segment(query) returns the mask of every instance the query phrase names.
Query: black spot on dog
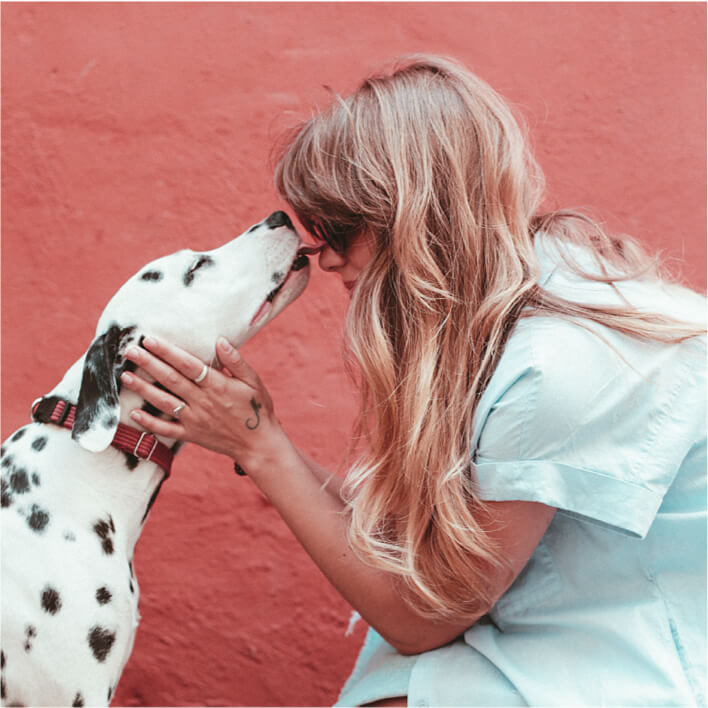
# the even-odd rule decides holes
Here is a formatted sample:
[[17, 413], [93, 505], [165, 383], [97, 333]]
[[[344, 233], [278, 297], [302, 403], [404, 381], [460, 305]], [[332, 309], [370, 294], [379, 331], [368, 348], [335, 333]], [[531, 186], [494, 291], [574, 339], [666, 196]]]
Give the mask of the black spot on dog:
[[10, 485], [13, 491], [19, 494], [24, 494], [30, 490], [30, 485], [27, 471], [23, 468], [14, 470], [10, 477]]
[[47, 612], [52, 615], [56, 614], [61, 608], [62, 604], [60, 596], [57, 590], [48, 585], [43, 591], [41, 600], [42, 608]]
[[141, 275], [141, 280], [145, 281], [149, 281], [156, 282], [162, 279], [163, 275], [161, 271], [150, 270], [152, 271], [147, 271]]
[[131, 453], [124, 452], [125, 459], [125, 463], [129, 470], [134, 470], [137, 466], [139, 462], [139, 458]]
[[25, 651], [28, 652], [32, 650], [32, 644], [31, 640], [37, 635], [37, 631], [35, 627], [31, 625], [27, 625], [25, 631], [26, 639], [24, 647]]
[[107, 697], [108, 702], [110, 702], [113, 692], [113, 687], [109, 687]]
[[109, 522], [110, 528], [113, 533], [115, 533], [115, 527], [114, 522], [111, 515], [109, 513]]
[[3, 478], [0, 482], [0, 503], [2, 507], [9, 507], [12, 502], [12, 496], [9, 489], [9, 483]]
[[112, 594], [106, 586], [102, 586], [96, 590], [96, 600], [100, 605], [104, 605], [111, 601], [112, 597]]
[[4, 651], [0, 650], [0, 670], [4, 670], [5, 666], [5, 656]]
[[9, 455], [5, 457], [4, 456], [1, 463], [2, 467], [7, 467], [11, 466], [13, 461], [13, 455]]
[[40, 486], [40, 478], [37, 472], [32, 473], [32, 483], [36, 486]]
[[50, 519], [49, 513], [34, 503], [31, 508], [31, 513], [27, 520], [29, 527], [34, 531], [40, 533], [44, 531]]
[[70, 531], [65, 531], [63, 536], [66, 541], [72, 542], [76, 541], [76, 537], [74, 533]]
[[133, 583], [134, 575], [133, 569], [132, 560], [128, 562], [130, 575], [129, 582], [129, 588], [131, 593], [135, 592]]
[[72, 704], [72, 708], [80, 708], [84, 706], [84, 699], [81, 693], [77, 692]]
[[110, 537], [111, 530], [109, 525], [105, 520], [100, 520], [94, 524], [93, 529], [100, 539], [104, 553], [108, 555], [112, 554], [114, 551], [113, 541]]
[[163, 413], [159, 409], [152, 404], [146, 401], [141, 407], [142, 410], [155, 417], [159, 417]]
[[31, 445], [32, 449], [36, 451], [42, 451], [46, 445], [47, 441], [47, 436], [40, 436], [33, 441]]
[[113, 427], [117, 424], [118, 420], [115, 416], [108, 416], [107, 418], [103, 419], [102, 423], [104, 427], [108, 428], [112, 428]]
[[4, 456], [6, 451], [6, 449], [4, 446], [0, 446], [0, 456]]
[[17, 430], [11, 438], [11, 442], [16, 442], [22, 438], [25, 432], [25, 428], [20, 428], [22, 429]]
[[0, 678], [0, 696], [3, 700], [6, 699], [6, 687], [4, 678]]
[[100, 662], [104, 662], [110, 651], [116, 638], [116, 634], [105, 628], [96, 625], [90, 629], [88, 636], [88, 642], [95, 658]]
[[188, 286], [194, 281], [194, 274], [196, 271], [204, 266], [209, 266], [214, 265], [214, 261], [211, 257], [204, 255], [198, 257], [197, 261], [185, 272], [183, 279], [184, 286]]
[[277, 271], [272, 274], [271, 278], [274, 283], [278, 284], [283, 278], [284, 274], [279, 271]]

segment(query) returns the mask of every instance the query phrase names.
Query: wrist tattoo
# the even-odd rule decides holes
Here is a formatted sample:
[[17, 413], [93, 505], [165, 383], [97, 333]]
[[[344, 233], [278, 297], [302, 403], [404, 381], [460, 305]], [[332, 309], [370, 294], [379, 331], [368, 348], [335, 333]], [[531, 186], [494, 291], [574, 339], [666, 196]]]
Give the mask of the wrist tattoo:
[[255, 430], [259, 426], [260, 422], [260, 418], [259, 411], [263, 404], [258, 403], [255, 398], [251, 398], [250, 403], [256, 415], [255, 422], [253, 418], [248, 418], [245, 422], [246, 427], [250, 430]]

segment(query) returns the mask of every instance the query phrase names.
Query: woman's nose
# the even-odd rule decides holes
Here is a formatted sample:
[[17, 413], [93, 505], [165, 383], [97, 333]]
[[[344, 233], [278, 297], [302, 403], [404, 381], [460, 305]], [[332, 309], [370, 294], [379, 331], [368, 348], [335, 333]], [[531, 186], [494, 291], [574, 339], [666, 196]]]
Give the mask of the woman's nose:
[[319, 255], [319, 264], [320, 268], [326, 271], [331, 271], [341, 267], [346, 264], [347, 260], [344, 254], [336, 251], [328, 245], [324, 245]]

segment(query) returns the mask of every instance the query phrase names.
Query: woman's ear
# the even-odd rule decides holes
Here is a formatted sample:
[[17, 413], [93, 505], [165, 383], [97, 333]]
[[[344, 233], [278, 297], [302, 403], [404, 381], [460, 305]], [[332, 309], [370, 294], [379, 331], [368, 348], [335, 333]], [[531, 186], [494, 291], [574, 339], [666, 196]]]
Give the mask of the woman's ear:
[[93, 452], [102, 451], [110, 445], [118, 426], [120, 411], [120, 374], [131, 364], [121, 356], [128, 343], [134, 340], [134, 325], [123, 329], [115, 323], [93, 341], [85, 356], [81, 383], [74, 425], [72, 431], [72, 438], [84, 448]]

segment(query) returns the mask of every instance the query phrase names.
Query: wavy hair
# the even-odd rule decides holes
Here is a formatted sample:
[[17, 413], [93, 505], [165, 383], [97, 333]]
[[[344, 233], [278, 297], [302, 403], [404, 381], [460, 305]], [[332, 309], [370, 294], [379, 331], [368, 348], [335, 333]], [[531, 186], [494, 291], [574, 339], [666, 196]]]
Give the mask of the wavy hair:
[[476, 495], [470, 445], [476, 406], [494, 371], [512, 329], [520, 317], [540, 313], [594, 321], [631, 335], [672, 342], [700, 334], [697, 328], [628, 307], [593, 307], [570, 302], [542, 290], [537, 284], [539, 269], [533, 237], [540, 230], [562, 241], [589, 245], [603, 271], [583, 275], [606, 282], [659, 275], [658, 263], [631, 239], [610, 237], [591, 219], [574, 211], [539, 212], [545, 182], [521, 128], [505, 101], [488, 85], [452, 59], [416, 55], [403, 59], [390, 71], [366, 79], [350, 97], [336, 97], [328, 109], [295, 128], [281, 148], [275, 172], [276, 187], [307, 229], [341, 249], [364, 230], [375, 236], [375, 256], [359, 277], [347, 316], [344, 345], [349, 369], [362, 391], [357, 433], [366, 444], [349, 470], [344, 488], [350, 515], [350, 544], [364, 560], [401, 578], [407, 601], [421, 614], [433, 617], [474, 616], [489, 604], [489, 569], [505, 567], [481, 520], [484, 504]]

